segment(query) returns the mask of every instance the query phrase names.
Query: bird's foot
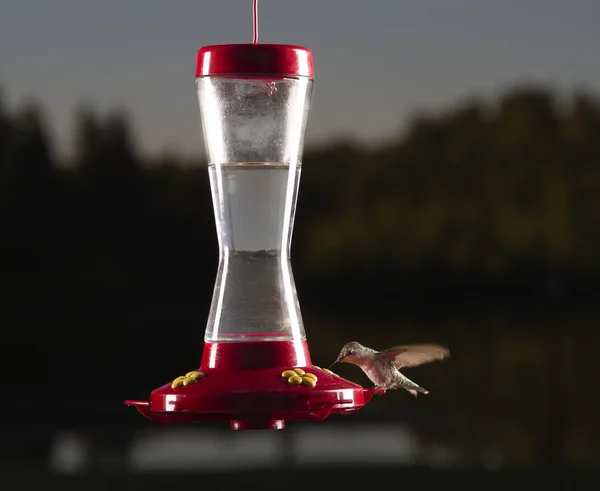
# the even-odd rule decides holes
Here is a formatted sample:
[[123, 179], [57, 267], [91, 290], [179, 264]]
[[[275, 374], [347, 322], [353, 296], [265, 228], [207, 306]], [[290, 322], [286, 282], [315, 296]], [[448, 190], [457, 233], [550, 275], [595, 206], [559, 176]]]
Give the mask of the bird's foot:
[[374, 386], [373, 388], [373, 392], [381, 395], [386, 393], [386, 389], [382, 387], [378, 386]]

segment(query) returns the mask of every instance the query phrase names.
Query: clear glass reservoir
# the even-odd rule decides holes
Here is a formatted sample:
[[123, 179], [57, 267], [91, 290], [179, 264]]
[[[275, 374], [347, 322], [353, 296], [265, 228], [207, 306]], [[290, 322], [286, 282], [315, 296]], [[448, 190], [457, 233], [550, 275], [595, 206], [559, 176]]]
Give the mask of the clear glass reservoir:
[[290, 261], [290, 249], [301, 168], [301, 162], [314, 78], [303, 76], [279, 76], [259, 77], [208, 75], [197, 77], [197, 87], [206, 151], [208, 156], [210, 181], [219, 247], [219, 266], [205, 336], [206, 342], [284, 340], [305, 339], [305, 334]]

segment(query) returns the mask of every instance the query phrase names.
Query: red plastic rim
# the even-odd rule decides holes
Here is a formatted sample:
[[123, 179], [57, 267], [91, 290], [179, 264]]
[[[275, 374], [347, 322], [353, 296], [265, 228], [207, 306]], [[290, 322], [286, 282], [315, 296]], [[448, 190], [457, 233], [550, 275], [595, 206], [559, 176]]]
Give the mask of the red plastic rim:
[[[140, 413], [149, 419], [163, 423], [207, 421], [230, 421], [231, 428], [235, 430], [266, 429], [282, 429], [285, 421], [322, 421], [331, 414], [352, 414], [368, 404], [373, 395], [384, 392], [363, 387], [320, 368], [312, 365], [306, 340], [290, 341], [232, 342], [206, 343], [200, 368], [201, 376], [197, 381], [186, 386], [181, 385], [173, 388], [170, 382], [151, 392], [150, 401], [126, 401], [127, 405], [136, 407]], [[285, 370], [300, 369], [316, 378], [315, 384], [291, 383], [289, 376], [282, 376]]]
[[314, 77], [312, 52], [307, 48], [291, 45], [263, 44], [228, 44], [201, 47], [197, 54], [196, 77], [215, 75], [231, 76], [235, 75], [246, 76], [293, 76]]

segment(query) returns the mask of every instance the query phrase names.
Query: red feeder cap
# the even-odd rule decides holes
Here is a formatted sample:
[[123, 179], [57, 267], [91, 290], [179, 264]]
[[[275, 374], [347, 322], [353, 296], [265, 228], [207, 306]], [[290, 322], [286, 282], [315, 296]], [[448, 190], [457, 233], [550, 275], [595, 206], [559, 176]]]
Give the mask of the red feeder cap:
[[312, 52], [308, 49], [301, 46], [268, 44], [229, 44], [206, 46], [199, 49], [197, 56], [196, 77], [215, 75], [248, 75], [265, 76], [272, 75], [314, 77]]

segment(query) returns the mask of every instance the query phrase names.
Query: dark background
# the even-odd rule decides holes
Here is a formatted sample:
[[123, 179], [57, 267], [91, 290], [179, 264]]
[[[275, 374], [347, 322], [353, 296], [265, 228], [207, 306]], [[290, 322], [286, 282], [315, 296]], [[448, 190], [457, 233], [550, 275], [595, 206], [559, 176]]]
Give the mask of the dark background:
[[[377, 398], [353, 417], [333, 417], [318, 425], [325, 440], [329, 427], [353, 429], [370, 422], [409, 428], [421, 448], [445, 448], [447, 469], [472, 469], [471, 478], [457, 470], [438, 470], [424, 457], [377, 472], [414, 482], [517, 483], [529, 472], [550, 486], [574, 485], [583, 473], [597, 470], [600, 454], [600, 432], [597, 355], [600, 340], [597, 284], [600, 270], [600, 102], [594, 94], [573, 93], [561, 98], [545, 86], [517, 86], [492, 101], [472, 101], [415, 117], [408, 130], [382, 145], [362, 148], [346, 140], [306, 149], [292, 249], [294, 270], [313, 362], [328, 366], [343, 343], [353, 339], [378, 349], [409, 342], [439, 342], [451, 347], [451, 359], [411, 370], [409, 376], [432, 392], [415, 400], [404, 391]], [[93, 490], [117, 471], [124, 487], [125, 452], [139, 430], [166, 432], [123, 405], [125, 399], [148, 399], [149, 392], [177, 374], [198, 366], [218, 257], [206, 162], [185, 162], [175, 154], [141, 158], [133, 140], [127, 114], [113, 113], [104, 118], [84, 107], [75, 115], [77, 152], [69, 162], [56, 157], [42, 109], [35, 102], [12, 107], [0, 102], [0, 323], [2, 330], [1, 448], [4, 473], [30, 479], [68, 468], [67, 464], [50, 465], [65, 434], [86, 442], [89, 453], [81, 469], [103, 476], [77, 484]], [[290, 425], [281, 439], [288, 455], [304, 425]], [[370, 384], [357, 367], [341, 366], [338, 373], [359, 383]], [[356, 482], [333, 465], [321, 482]], [[218, 438], [236, 438], [223, 429]]]

